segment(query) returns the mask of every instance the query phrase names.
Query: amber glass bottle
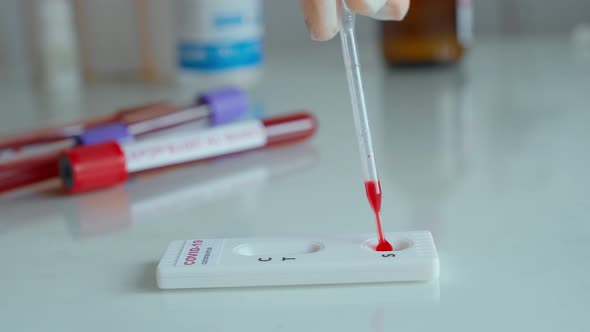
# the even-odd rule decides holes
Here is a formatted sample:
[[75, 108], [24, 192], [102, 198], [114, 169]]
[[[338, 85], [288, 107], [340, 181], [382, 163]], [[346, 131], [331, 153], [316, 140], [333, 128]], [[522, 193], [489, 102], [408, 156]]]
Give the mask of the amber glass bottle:
[[409, 12], [404, 20], [397, 22], [386, 21], [382, 23], [382, 47], [385, 59], [392, 65], [410, 65], [456, 63], [463, 57], [471, 37], [472, 23], [472, 5], [471, 0], [411, 0]]

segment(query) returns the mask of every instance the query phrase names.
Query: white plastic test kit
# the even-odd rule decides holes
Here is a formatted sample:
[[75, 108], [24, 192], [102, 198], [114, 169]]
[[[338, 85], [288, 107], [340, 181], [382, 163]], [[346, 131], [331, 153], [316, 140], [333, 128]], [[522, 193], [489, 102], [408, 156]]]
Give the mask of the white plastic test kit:
[[161, 259], [157, 269], [157, 280], [159, 288], [164, 289], [302, 285], [369, 283], [413, 281], [427, 281], [437, 279], [439, 275], [439, 259], [431, 234], [425, 231], [416, 232], [388, 233], [387, 237], [396, 249], [387, 253], [373, 250], [376, 240], [372, 235], [356, 235], [314, 239], [288, 238], [198, 239], [172, 242]]

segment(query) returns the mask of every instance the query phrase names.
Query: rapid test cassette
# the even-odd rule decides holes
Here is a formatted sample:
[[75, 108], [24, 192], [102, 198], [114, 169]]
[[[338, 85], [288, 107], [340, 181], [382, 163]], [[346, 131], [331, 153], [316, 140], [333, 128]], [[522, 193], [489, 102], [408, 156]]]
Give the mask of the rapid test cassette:
[[397, 282], [410, 281], [428, 281], [437, 279], [439, 275], [439, 259], [431, 233], [425, 231], [411, 232], [388, 233], [387, 237], [393, 245], [394, 251], [375, 251], [377, 239], [370, 235], [337, 236], [313, 239], [307, 238], [273, 238], [197, 239], [171, 242], [157, 266], [157, 282], [160, 289], [271, 286], [338, 284]]

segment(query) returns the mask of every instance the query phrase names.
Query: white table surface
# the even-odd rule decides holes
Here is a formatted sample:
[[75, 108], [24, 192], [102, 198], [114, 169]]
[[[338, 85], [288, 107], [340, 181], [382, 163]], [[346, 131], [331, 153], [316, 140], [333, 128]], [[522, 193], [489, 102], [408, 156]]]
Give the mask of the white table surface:
[[[383, 217], [386, 231], [431, 230], [441, 259], [441, 276], [438, 282], [349, 286], [163, 291], [156, 287], [154, 266], [170, 241], [200, 237], [301, 236], [335, 233], [373, 232], [373, 218], [364, 196], [358, 152], [337, 41], [296, 52], [271, 50], [264, 76], [255, 90], [268, 115], [304, 106], [319, 116], [320, 132], [311, 142], [287, 148], [248, 154], [166, 173], [109, 190], [66, 198], [48, 186], [43, 190], [0, 197], [0, 331], [534, 331], [589, 331], [588, 300], [590, 293], [590, 60], [563, 39], [488, 41], [479, 42], [462, 66], [452, 69], [386, 71], [373, 48], [362, 49], [367, 98], [384, 194]], [[14, 77], [0, 80], [0, 134], [163, 98], [182, 102], [197, 87], [177, 86], [149, 87], [130, 82], [91, 84], [81, 90], [58, 84], [47, 90], [33, 88]]]

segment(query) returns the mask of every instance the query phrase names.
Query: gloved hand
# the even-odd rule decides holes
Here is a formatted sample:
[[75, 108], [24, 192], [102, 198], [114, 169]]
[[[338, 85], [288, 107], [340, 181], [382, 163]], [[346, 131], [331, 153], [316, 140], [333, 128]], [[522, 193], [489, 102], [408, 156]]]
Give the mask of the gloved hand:
[[[300, 0], [306, 24], [312, 39], [322, 41], [332, 39], [338, 32], [339, 28], [338, 24], [341, 0]], [[346, 0], [348, 7], [353, 11], [359, 14], [369, 16], [376, 19], [383, 20], [401, 20], [407, 13], [409, 6], [409, 0]]]

